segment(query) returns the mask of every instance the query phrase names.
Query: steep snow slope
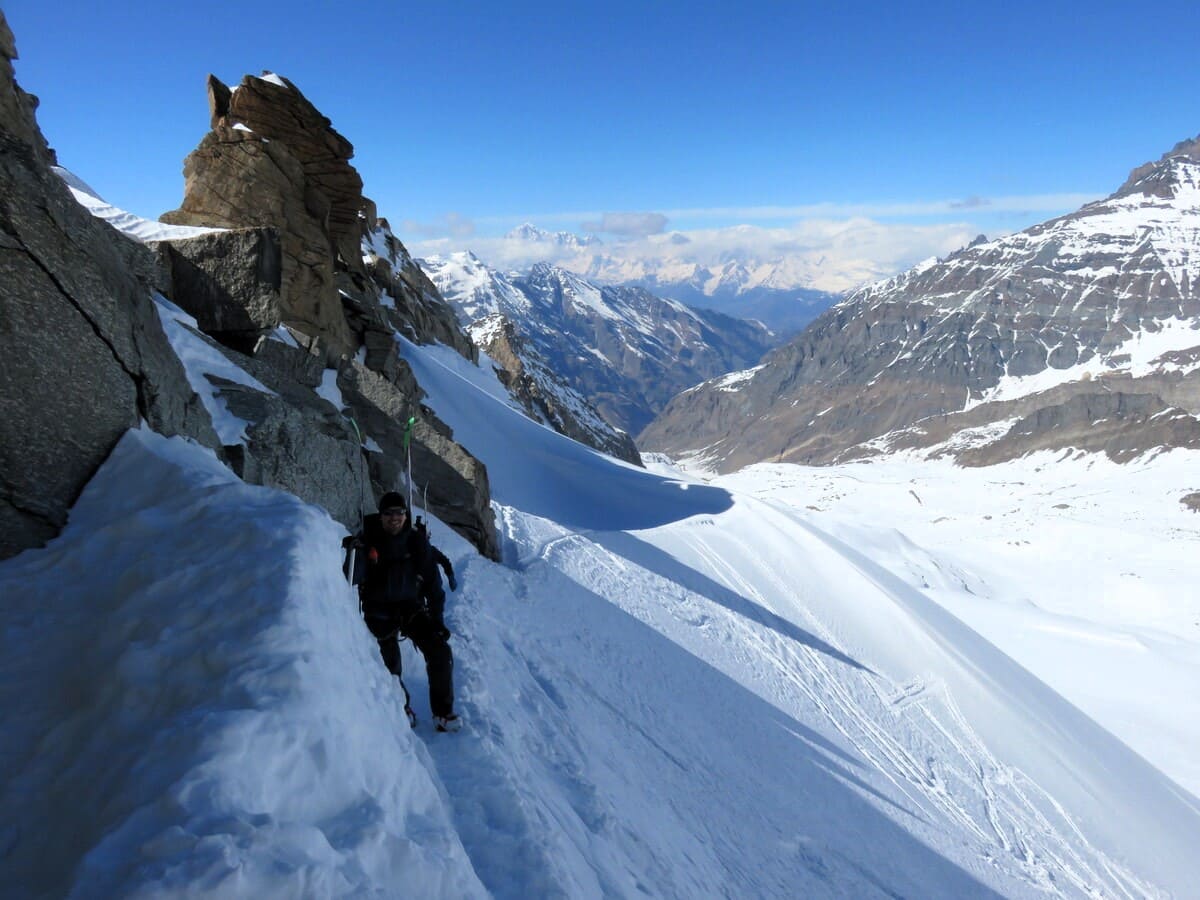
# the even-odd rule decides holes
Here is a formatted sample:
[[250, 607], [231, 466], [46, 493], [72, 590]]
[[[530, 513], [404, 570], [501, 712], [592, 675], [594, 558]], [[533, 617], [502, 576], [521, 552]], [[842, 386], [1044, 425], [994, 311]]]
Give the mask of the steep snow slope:
[[[661, 797], [684, 830], [693, 816], [704, 822], [701, 844], [712, 852], [711, 892], [781, 894], [783, 884], [833, 895], [848, 878], [856, 885], [846, 895], [871, 895], [883, 885], [901, 894], [962, 896], [962, 871], [1005, 894], [1152, 894], [1160, 887], [1179, 890], [1197, 875], [1188, 846], [1200, 833], [1200, 803], [910, 584], [794, 512], [730, 494], [728, 509], [660, 522], [637, 521], [618, 492], [596, 496], [597, 473], [578, 456], [567, 460], [521, 433], [528, 427], [514, 417], [483, 417], [482, 394], [463, 389], [457, 359], [407, 346], [406, 353], [436, 407], [469, 445], [484, 420], [511, 563], [524, 573], [526, 602], [483, 614], [511, 637], [513, 651], [530, 661], [536, 623], [563, 622], [561, 641], [579, 649], [538, 661], [515, 708], [552, 716], [557, 734], [566, 722], [616, 716], [630, 743], [656, 746], [631, 767], [641, 770], [636, 796]], [[673, 762], [695, 759], [715, 784], [729, 785], [728, 809], [691, 793], [696, 777], [674, 778]], [[612, 615], [604, 600], [651, 630], [612, 635], [594, 620]], [[587, 807], [627, 790], [599, 774], [585, 776]], [[902, 844], [914, 835], [942, 858], [910, 857], [911, 865], [885, 862], [912, 852]], [[836, 812], [848, 781], [872, 811]], [[571, 769], [590, 773], [607, 765], [574, 748]], [[535, 475], [511, 469], [511, 449], [518, 447], [528, 463], [547, 463]], [[781, 728], [798, 744], [785, 752], [775, 741]], [[616, 802], [606, 807], [619, 823], [629, 810]], [[641, 508], [663, 508], [649, 490]], [[524, 624], [511, 630], [501, 625], [514, 617]], [[663, 638], [685, 653], [668, 654]], [[486, 684], [507, 683], [498, 671]], [[815, 772], [838, 774], [827, 784]]]
[[6, 598], [6, 625], [0, 647], [0, 690], [6, 725], [0, 741], [0, 879], [5, 897], [122, 897], [179, 895], [225, 897], [365, 896], [401, 884], [418, 896], [484, 896], [447, 814], [435, 772], [403, 719], [402, 698], [383, 669], [340, 574], [340, 527], [322, 512], [278, 491], [245, 485], [204, 449], [142, 430], [127, 434], [75, 505], [65, 532], [44, 550], [30, 551], [0, 565], [0, 590]]

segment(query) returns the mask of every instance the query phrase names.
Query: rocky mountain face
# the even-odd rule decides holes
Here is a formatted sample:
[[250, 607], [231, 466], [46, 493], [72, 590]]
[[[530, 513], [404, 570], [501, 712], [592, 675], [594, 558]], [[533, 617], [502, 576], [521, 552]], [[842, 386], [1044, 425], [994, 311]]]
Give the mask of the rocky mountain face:
[[[421, 402], [422, 391], [397, 350], [397, 335], [449, 344], [471, 359], [477, 353], [448, 306], [361, 192], [361, 180], [349, 162], [353, 149], [285, 78], [249, 76], [233, 91], [209, 77], [213, 130], [187, 160], [185, 203], [159, 225], [110, 209], [76, 179], [59, 177], [32, 115], [35, 102], [12, 81], [13, 42], [6, 25], [0, 31], [0, 113], [2, 117], [0, 313], [6, 325], [0, 334], [7, 381], [2, 398], [3, 496], [0, 500], [0, 556], [37, 545], [57, 533], [75, 496], [124, 431], [144, 420], [157, 431], [200, 439], [246, 481], [281, 488], [322, 506], [353, 530], [381, 492], [402, 487], [405, 467], [404, 430], [412, 416], [412, 475], [430, 510], [495, 559], [498, 553], [486, 471]], [[177, 353], [163, 332], [170, 324], [212, 361], [201, 374]], [[215, 414], [231, 415], [242, 431], [231, 435]], [[163, 296], [182, 309], [178, 323]]]
[[65, 525], [67, 510], [121, 435], [144, 420], [161, 433], [185, 435], [211, 447], [219, 446], [218, 438], [164, 335], [150, 294], [156, 277], [152, 254], [83, 210], [51, 168], [55, 160], [35, 121], [36, 99], [16, 85], [11, 61], [17, 56], [13, 37], [0, 11], [0, 357], [5, 383], [0, 395], [0, 559], [50, 539]]
[[526, 415], [583, 444], [637, 465], [641, 465], [640, 455], [628, 433], [610, 423], [550, 365], [514, 323], [522, 321], [534, 311], [528, 299], [506, 278], [483, 264], [471, 254], [464, 253], [447, 260], [422, 260], [444, 288], [461, 303], [456, 308], [474, 343], [484, 351], [496, 367], [497, 375]]
[[288, 79], [268, 73], [263, 77], [247, 76], [232, 90], [210, 74], [208, 84], [212, 129], [184, 163], [185, 195], [181, 208], [160, 217], [164, 223], [232, 229], [273, 228], [279, 235], [279, 277], [279, 314], [283, 323], [320, 339], [333, 355], [353, 354], [371, 328], [371, 318], [361, 308], [386, 295], [400, 304], [417, 333], [453, 346], [469, 358], [473, 351], [450, 311], [375, 210], [375, 204], [363, 195], [361, 178], [350, 163], [354, 148]]
[[[280, 401], [235, 385], [219, 385], [219, 394], [249, 421], [247, 454], [255, 463], [235, 466], [241, 476], [284, 488], [327, 507], [352, 526], [362, 511], [364, 491], [341, 491], [333, 478], [317, 497], [303, 474], [314, 466], [291, 466], [283, 449], [344, 429], [346, 438], [380, 449], [365, 453], [370, 494], [398, 487], [404, 479], [404, 428], [413, 415], [413, 472], [431, 511], [494, 557], [497, 548], [485, 470], [420, 401], [422, 392], [396, 348], [397, 332], [419, 342], [440, 341], [473, 360], [477, 353], [452, 312], [362, 191], [362, 180], [351, 164], [353, 147], [289, 80], [267, 72], [263, 77], [247, 76], [232, 90], [210, 74], [208, 84], [212, 129], [185, 162], [185, 198], [179, 209], [160, 217], [167, 224], [218, 227], [226, 231], [194, 238], [153, 242], [171, 276], [171, 298], [196, 318], [202, 330], [223, 344], [226, 355], [241, 353], [237, 363], [284, 399]], [[336, 371], [336, 386], [344, 406], [331, 421], [327, 402], [297, 419], [294, 410], [322, 384], [326, 371]], [[229, 309], [251, 312], [247, 322], [230, 323]], [[249, 239], [253, 245], [240, 253], [235, 245]]]
[[958, 253], [859, 290], [821, 316], [794, 341], [767, 356], [760, 367], [705, 384], [677, 397], [639, 438], [643, 449], [701, 455], [724, 471], [761, 460], [824, 464], [899, 448], [953, 456], [965, 464], [988, 464], [1036, 450], [1073, 448], [1106, 452], [1120, 460], [1160, 447], [1200, 447], [1200, 203], [1200, 141], [1184, 141], [1158, 161], [1139, 167], [1116, 193], [1076, 212], [995, 241], [980, 239]]
[[641, 466], [642, 462], [635, 444], [626, 432], [611, 425], [576, 391], [567, 384], [517, 330], [512, 321], [499, 314], [492, 314], [472, 323], [469, 329], [472, 338], [496, 365], [497, 376], [527, 415], [570, 438], [614, 457]]
[[[511, 322], [523, 345], [592, 405], [606, 421], [628, 433], [638, 433], [674, 394], [705, 379], [757, 361], [771, 344], [771, 335], [760, 325], [659, 298], [640, 288], [599, 286], [549, 264], [537, 264], [525, 275], [506, 276], [487, 267], [471, 254], [465, 253], [420, 262], [466, 324], [498, 315]], [[496, 331], [471, 327], [478, 336]]]

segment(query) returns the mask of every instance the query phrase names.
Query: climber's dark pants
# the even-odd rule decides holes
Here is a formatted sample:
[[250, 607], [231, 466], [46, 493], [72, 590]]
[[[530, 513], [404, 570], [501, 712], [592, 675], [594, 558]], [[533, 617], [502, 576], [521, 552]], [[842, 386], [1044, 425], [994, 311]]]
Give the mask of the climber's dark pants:
[[[448, 642], [430, 620], [423, 615], [406, 624], [398, 634], [379, 638], [380, 653], [387, 669], [399, 678], [402, 674], [402, 663], [399, 641], [401, 636], [408, 638], [425, 659], [429, 689], [430, 712], [436, 717], [451, 715], [454, 707], [453, 672], [453, 655]], [[405, 688], [406, 704], [409, 694]]]

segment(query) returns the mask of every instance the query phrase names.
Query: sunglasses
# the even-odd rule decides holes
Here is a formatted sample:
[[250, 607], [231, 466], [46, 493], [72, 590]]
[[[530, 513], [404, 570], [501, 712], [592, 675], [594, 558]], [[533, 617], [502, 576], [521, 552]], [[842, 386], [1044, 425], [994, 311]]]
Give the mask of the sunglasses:
[[379, 515], [386, 517], [403, 517], [407, 516], [407, 511], [402, 509], [400, 510], [394, 510], [382, 511]]

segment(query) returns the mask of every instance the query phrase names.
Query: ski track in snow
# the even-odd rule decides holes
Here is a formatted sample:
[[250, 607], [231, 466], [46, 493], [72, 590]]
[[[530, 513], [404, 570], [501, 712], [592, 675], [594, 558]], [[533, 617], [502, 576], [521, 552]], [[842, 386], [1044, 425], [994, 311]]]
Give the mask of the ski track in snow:
[[[947, 829], [970, 837], [972, 853], [1011, 895], [1153, 897], [1155, 890], [1090, 846], [1051, 797], [988, 751], [941, 685], [916, 680], [896, 685], [833, 649], [832, 636], [806, 616], [807, 644], [746, 617], [762, 597], [746, 597], [754, 586], [728, 560], [770, 568], [748, 548], [731, 555], [704, 540], [713, 529], [687, 523], [685, 541], [712, 574], [708, 594], [691, 592], [604, 545], [629, 543], [627, 535], [567, 533], [548, 537], [559, 529], [506, 508], [500, 517], [519, 568], [505, 579], [510, 595], [482, 597], [470, 590], [458, 599], [456, 618], [472, 633], [495, 632], [505, 652], [501, 661], [460, 644], [459, 668], [471, 671], [462, 687], [473, 728], [455, 737], [436, 736], [429, 742], [444, 780], [453, 792], [459, 830], [480, 878], [496, 896], [628, 896], [640, 887], [600, 868], [592, 882], [579, 884], [578, 867], [555, 865], [598, 834], [630, 853], [645, 853], [624, 803], [612, 803], [624, 782], [597, 768], [595, 753], [577, 737], [580, 721], [606, 722], [597, 744], [643, 745], [659, 771], [650, 782], [711, 780], [711, 796], [726, 796], [756, 741], [740, 731], [739, 700], [714, 706], [706, 715], [716, 733], [740, 736], [726, 757], [714, 756], [698, 766], [689, 729], [667, 723], [670, 699], [645, 688], [658, 685], [603, 668], [639, 654], [639, 644], [597, 626], [614, 614], [604, 600], [679, 646], [674, 652], [713, 665], [707, 679], [754, 692], [781, 711], [766, 744], [788, 733], [810, 748], [810, 762], [917, 831]], [[751, 860], [734, 835], [715, 833], [690, 853], [661, 854], [656, 891], [668, 896], [735, 896], [749, 885], [766, 896], [786, 896], [798, 866], [833, 895], [836, 870], [857, 885], [853, 896], [870, 889], [862, 874], [874, 865], [872, 851], [855, 860], [842, 848], [779, 857], [778, 849]], [[779, 790], [784, 803], [756, 811], [778, 834], [796, 826], [790, 800], [812, 792], [810, 782]], [[540, 649], [533, 638], [564, 600], [575, 610], [561, 619], [576, 626], [558, 639], [579, 646], [580, 652], [565, 652], [559, 643]], [[554, 805], [521, 784], [556, 784]], [[663, 678], [679, 663], [658, 651]], [[891, 788], [873, 786], [870, 772], [882, 774]], [[539, 620], [523, 631], [519, 613]], [[824, 723], [821, 735], [799, 723]], [[580, 604], [602, 612], [581, 615]], [[670, 862], [687, 858], [686, 872]], [[556, 848], [547, 856], [529, 848]], [[924, 896], [939, 894], [926, 883]]]

